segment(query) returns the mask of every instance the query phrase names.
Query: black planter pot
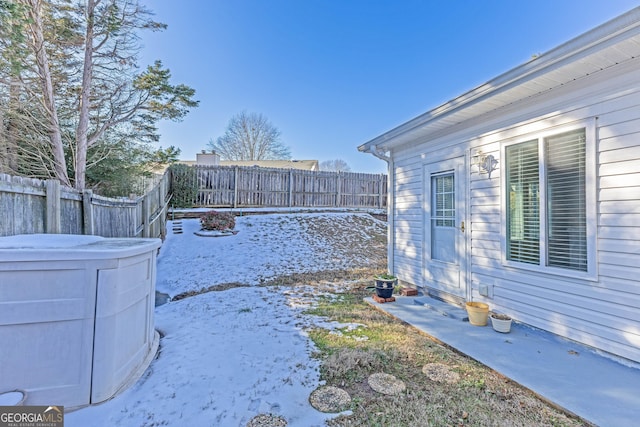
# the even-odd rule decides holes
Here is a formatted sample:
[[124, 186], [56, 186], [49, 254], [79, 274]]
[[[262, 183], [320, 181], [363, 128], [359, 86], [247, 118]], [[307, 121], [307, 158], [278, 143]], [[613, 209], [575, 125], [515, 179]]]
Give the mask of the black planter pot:
[[397, 279], [380, 279], [376, 278], [375, 280], [376, 284], [375, 285], [376, 295], [381, 298], [389, 298], [392, 296], [395, 284], [397, 283]]

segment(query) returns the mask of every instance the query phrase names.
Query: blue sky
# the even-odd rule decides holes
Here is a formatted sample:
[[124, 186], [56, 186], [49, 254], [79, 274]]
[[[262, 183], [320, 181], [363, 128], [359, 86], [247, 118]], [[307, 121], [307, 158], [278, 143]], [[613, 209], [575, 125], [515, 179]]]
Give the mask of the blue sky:
[[161, 146], [174, 145], [182, 150], [181, 159], [191, 159], [212, 140], [222, 135], [231, 117], [242, 111], [262, 113], [281, 131], [283, 143], [290, 148], [294, 159], [345, 160], [355, 172], [386, 173], [386, 163], [368, 154], [358, 153], [357, 146], [529, 60], [532, 55], [545, 52], [637, 6], [640, 1], [620, 0], [473, 0], [373, 1], [351, 0], [145, 0], [156, 19], [169, 25], [163, 33], [142, 33], [141, 65], [146, 66], [158, 58], [171, 70], [174, 83], [184, 83], [194, 88], [200, 105], [181, 122], [161, 122]]

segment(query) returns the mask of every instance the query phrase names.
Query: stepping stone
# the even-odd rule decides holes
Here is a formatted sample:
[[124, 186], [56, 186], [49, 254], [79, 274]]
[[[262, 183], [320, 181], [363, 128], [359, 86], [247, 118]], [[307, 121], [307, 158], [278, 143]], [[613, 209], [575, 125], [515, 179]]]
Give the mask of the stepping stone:
[[309, 397], [309, 401], [312, 406], [319, 411], [327, 413], [336, 413], [341, 412], [349, 408], [351, 401], [351, 397], [345, 390], [332, 386], [323, 386], [313, 391]]
[[286, 427], [288, 423], [284, 418], [271, 414], [259, 414], [251, 419], [246, 425], [246, 427]]
[[449, 366], [439, 363], [431, 363], [423, 366], [422, 372], [431, 380], [435, 382], [444, 383], [448, 383], [452, 384], [458, 382], [460, 378], [459, 374], [450, 370]]
[[375, 391], [382, 394], [389, 395], [396, 395], [401, 393], [405, 391], [406, 387], [405, 383], [401, 380], [392, 375], [384, 373], [376, 373], [369, 376], [368, 381], [369, 386]]

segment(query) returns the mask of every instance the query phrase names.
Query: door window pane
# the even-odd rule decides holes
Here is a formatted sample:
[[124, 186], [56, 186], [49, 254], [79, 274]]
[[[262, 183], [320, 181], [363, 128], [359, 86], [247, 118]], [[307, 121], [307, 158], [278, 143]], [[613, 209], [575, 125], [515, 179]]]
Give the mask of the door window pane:
[[455, 227], [455, 207], [454, 178], [453, 173], [449, 175], [439, 176], [433, 178], [434, 198], [434, 203], [435, 211], [433, 217], [436, 221], [437, 226]]
[[455, 183], [453, 173], [432, 176], [431, 181], [431, 198], [432, 202], [431, 215], [431, 255], [432, 259], [450, 263], [456, 263], [456, 247], [455, 243], [457, 229], [455, 227], [456, 218], [455, 205]]

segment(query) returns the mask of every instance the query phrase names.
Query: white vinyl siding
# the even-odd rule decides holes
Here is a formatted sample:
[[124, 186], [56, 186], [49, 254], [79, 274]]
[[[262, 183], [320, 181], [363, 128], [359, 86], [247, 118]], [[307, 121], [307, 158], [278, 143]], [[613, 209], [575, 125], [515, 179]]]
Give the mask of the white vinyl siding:
[[[395, 272], [406, 282], [433, 289], [433, 283], [420, 270], [432, 268], [431, 264], [421, 262], [421, 253], [426, 250], [428, 230], [421, 216], [426, 176], [422, 173], [422, 164], [462, 155], [466, 151], [470, 159], [478, 153], [494, 156], [500, 162], [490, 178], [474, 165], [468, 169], [467, 228], [465, 235], [470, 256], [466, 285], [469, 290], [469, 299], [488, 303], [492, 310], [507, 313], [522, 323], [541, 328], [640, 363], [640, 285], [640, 132], [640, 57], [631, 64], [582, 79], [485, 115], [477, 120], [457, 124], [441, 134], [419, 139], [392, 151], [396, 179], [394, 245]], [[585, 163], [587, 272], [547, 265], [547, 205], [540, 189], [540, 257], [545, 263], [534, 264], [507, 260], [507, 148], [522, 142], [537, 141], [539, 166], [545, 166], [545, 139], [585, 128], [586, 158]], [[542, 187], [546, 186], [545, 170], [539, 170], [543, 175]], [[479, 293], [482, 287], [489, 290], [489, 296]]]
[[409, 157], [407, 158], [396, 158], [394, 174], [395, 189], [394, 214], [394, 226], [395, 242], [418, 242], [410, 245], [402, 244], [394, 245], [392, 254], [394, 271], [401, 281], [413, 284], [420, 284], [422, 275], [422, 269], [421, 244], [423, 236], [422, 209], [423, 201], [422, 190], [423, 186], [421, 178], [422, 168], [419, 159]]
[[[506, 259], [511, 261], [587, 272], [587, 238], [586, 189], [585, 185], [586, 173], [586, 140], [585, 129], [580, 129], [510, 145], [505, 148], [506, 166], [506, 221], [507, 231]], [[546, 212], [541, 212], [540, 206], [545, 206]]]

